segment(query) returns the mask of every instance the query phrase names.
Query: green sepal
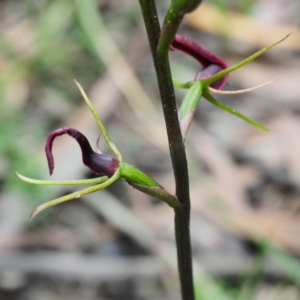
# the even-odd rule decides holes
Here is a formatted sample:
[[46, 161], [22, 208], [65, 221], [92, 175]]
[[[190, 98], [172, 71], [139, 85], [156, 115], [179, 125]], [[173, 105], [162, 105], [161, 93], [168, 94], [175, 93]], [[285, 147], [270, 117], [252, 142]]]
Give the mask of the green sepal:
[[109, 179], [107, 176], [100, 177], [92, 179], [78, 180], [61, 180], [57, 181], [53, 180], [39, 180], [27, 177], [16, 172], [17, 176], [22, 180], [25, 182], [32, 184], [39, 185], [47, 185], [52, 186], [57, 185], [61, 186], [68, 185], [90, 185], [103, 183]]
[[180, 122], [180, 127], [183, 139], [183, 141], [185, 141], [187, 133], [189, 129], [193, 119], [196, 108], [202, 96], [203, 92], [203, 90], [202, 85], [200, 81], [196, 81], [189, 89], [184, 99], [180, 108], [179, 116]]
[[123, 161], [122, 155], [121, 154], [113, 142], [111, 141], [106, 129], [102, 121], [95, 108], [92, 104], [90, 100], [83, 89], [79, 82], [75, 79], [74, 80], [74, 81], [83, 97], [86, 103], [94, 117], [105, 140], [107, 144], [111, 149], [114, 154], [118, 159], [119, 161]]
[[30, 220], [39, 213], [43, 210], [49, 207], [54, 206], [61, 203], [75, 199], [77, 199], [85, 195], [93, 193], [97, 191], [105, 189], [107, 187], [120, 178], [121, 174], [120, 168], [118, 169], [117, 169], [114, 175], [104, 182], [101, 183], [72, 193], [55, 199], [42, 204], [37, 207], [32, 213], [30, 217]]
[[250, 56], [244, 60], [230, 67], [225, 69], [206, 79], [202, 79], [201, 81], [204, 87], [210, 86], [212, 83], [226, 75], [238, 69], [247, 64], [259, 56], [263, 54], [275, 46], [283, 41], [288, 38], [290, 34], [288, 34], [288, 35], [281, 39], [269, 45]]
[[[208, 78], [204, 79], [200, 79], [204, 89], [211, 85], [212, 83], [226, 75], [238, 69], [247, 64], [259, 56], [263, 54], [269, 50], [289, 37], [290, 33], [288, 35], [281, 39], [260, 50], [244, 60], [217, 73]], [[182, 83], [174, 79], [172, 79], [175, 86], [179, 88], [186, 89], [190, 88], [193, 84], [195, 82], [191, 81], [186, 83]]]
[[202, 96], [203, 92], [203, 90], [202, 85], [200, 81], [196, 81], [189, 89], [186, 95], [185, 96], [180, 108], [179, 116], [180, 118], [180, 123], [186, 115], [192, 111], [195, 110]]
[[218, 107], [238, 117], [242, 119], [248, 123], [256, 127], [265, 131], [269, 131], [269, 129], [263, 125], [249, 118], [233, 109], [226, 105], [222, 103], [215, 99], [212, 95], [208, 93], [204, 93], [203, 95], [206, 100]]

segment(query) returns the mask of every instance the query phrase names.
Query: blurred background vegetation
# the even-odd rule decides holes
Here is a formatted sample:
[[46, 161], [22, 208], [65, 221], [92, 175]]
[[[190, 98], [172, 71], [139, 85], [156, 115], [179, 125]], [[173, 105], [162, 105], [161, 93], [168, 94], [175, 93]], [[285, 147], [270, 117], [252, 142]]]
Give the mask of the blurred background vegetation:
[[[29, 177], [49, 179], [44, 151], [44, 140], [51, 131], [64, 126], [73, 127], [85, 133], [92, 144], [97, 142], [98, 130], [72, 79], [77, 79], [88, 93], [126, 161], [146, 172], [169, 190], [175, 190], [157, 84], [138, 1], [130, 0], [26, 0], [1, 0], [0, 5], [0, 236], [0, 300], [125, 299], [180, 299], [176, 268], [172, 209], [134, 190], [120, 181], [107, 190], [47, 210], [30, 223], [28, 217], [36, 205], [74, 190], [66, 187], [38, 187], [23, 183], [15, 176], [15, 170]], [[270, 133], [262, 132], [201, 100], [187, 140], [192, 203], [191, 233], [193, 246], [197, 300], [300, 299], [300, 265], [297, 258], [300, 254], [300, 120], [300, 101], [298, 88], [300, 76], [300, 5], [298, 0], [270, 0], [226, 1], [210, 0], [203, 3], [198, 10], [187, 16], [180, 28], [180, 33], [194, 39], [223, 58], [231, 65], [243, 59], [259, 49], [291, 32], [291, 36], [283, 43], [252, 63], [230, 75], [226, 90], [245, 88], [279, 77], [279, 82], [250, 94], [218, 97], [221, 101], [270, 127]], [[54, 143], [56, 167], [53, 179], [89, 178], [93, 176], [82, 164], [79, 148], [72, 139], [63, 136]], [[192, 79], [199, 70], [199, 64], [181, 53], [170, 53], [173, 77], [184, 82]], [[156, 1], [162, 19], [170, 1]], [[184, 91], [176, 90], [178, 103], [183, 99]], [[107, 147], [101, 142], [101, 150], [107, 153]]]

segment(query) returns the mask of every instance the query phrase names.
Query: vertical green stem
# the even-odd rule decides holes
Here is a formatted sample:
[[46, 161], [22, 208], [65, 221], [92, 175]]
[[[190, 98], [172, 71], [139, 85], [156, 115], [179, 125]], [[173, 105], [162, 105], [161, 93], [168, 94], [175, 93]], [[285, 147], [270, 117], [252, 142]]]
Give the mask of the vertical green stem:
[[139, 0], [142, 11], [150, 45], [156, 71], [159, 88], [162, 102], [166, 125], [169, 142], [169, 146], [176, 184], [176, 195], [179, 201], [183, 204], [182, 207], [174, 209], [175, 215], [175, 230], [177, 249], [178, 264], [182, 295], [182, 299], [187, 300], [194, 300], [194, 295], [192, 269], [192, 262], [189, 227], [190, 219], [190, 209], [189, 184], [187, 164], [185, 150], [179, 125], [177, 109], [168, 56], [168, 50], [165, 48], [157, 51], [157, 47], [160, 35], [160, 26], [154, 0]]

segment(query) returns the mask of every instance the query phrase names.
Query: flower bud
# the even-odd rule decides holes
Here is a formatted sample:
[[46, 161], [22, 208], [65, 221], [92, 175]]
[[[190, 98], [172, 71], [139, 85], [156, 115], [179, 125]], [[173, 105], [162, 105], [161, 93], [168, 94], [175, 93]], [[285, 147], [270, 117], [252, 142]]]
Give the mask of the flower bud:
[[189, 13], [196, 9], [200, 3], [203, 1], [201, 0], [172, 0], [172, 5], [174, 9], [175, 10], [179, 12], [179, 13], [183, 15], [184, 14]]

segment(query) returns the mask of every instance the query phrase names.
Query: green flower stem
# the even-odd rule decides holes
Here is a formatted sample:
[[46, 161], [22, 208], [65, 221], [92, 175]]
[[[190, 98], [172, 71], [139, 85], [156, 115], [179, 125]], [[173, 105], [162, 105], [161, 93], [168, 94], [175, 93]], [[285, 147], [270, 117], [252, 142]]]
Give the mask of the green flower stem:
[[177, 207], [181, 207], [181, 204], [175, 196], [168, 193], [164, 188], [151, 178], [141, 171], [130, 165], [125, 163], [120, 163], [121, 177], [127, 181], [130, 185], [142, 192], [161, 200], [161, 201], [165, 202], [170, 206], [174, 208]]
[[158, 79], [158, 83], [161, 96], [163, 109], [169, 141], [170, 152], [173, 165], [175, 178], [177, 189], [177, 196], [179, 201], [184, 204], [189, 202], [187, 163], [185, 153], [185, 148], [182, 139], [179, 123], [174, 90], [172, 82], [170, 67], [168, 59], [168, 53], [161, 54], [156, 51], [158, 41], [160, 34], [160, 30], [157, 12], [156, 9], [154, 0], [139, 0], [141, 6], [149, 40], [151, 50]]
[[129, 182], [135, 183], [141, 185], [152, 187], [160, 187], [160, 186], [157, 182], [141, 171], [130, 165], [126, 163], [120, 163], [121, 175], [121, 177], [128, 181]]
[[118, 150], [116, 146], [114, 144], [110, 139], [105, 127], [102, 121], [96, 111], [94, 107], [88, 97], [80, 84], [80, 83], [75, 80], [74, 80], [85, 101], [93, 115], [100, 129], [107, 144], [111, 149], [114, 154], [119, 160], [121, 163], [123, 160], [121, 153]]
[[45, 203], [37, 207], [33, 212], [30, 217], [30, 220], [40, 212], [45, 209], [52, 206], [68, 201], [79, 198], [85, 195], [104, 189], [120, 178], [121, 173], [120, 169], [117, 169], [117, 170], [113, 176], [103, 183], [72, 193]]
[[182, 89], [189, 89], [195, 82], [195, 81], [184, 83], [182, 83], [173, 78], [172, 79], [174, 86], [175, 86]]
[[[162, 47], [157, 48], [160, 35], [160, 27], [156, 8], [154, 0], [139, 0], [143, 15], [156, 72], [161, 98], [168, 136], [170, 153], [175, 177], [176, 189], [176, 195], [178, 200], [183, 206], [174, 209], [175, 215], [175, 230], [178, 265], [181, 288], [182, 299], [187, 300], [195, 300], [194, 294], [191, 250], [189, 226], [190, 220], [190, 210], [189, 183], [186, 156], [178, 119], [174, 90], [168, 56], [168, 48], [165, 42]], [[169, 36], [167, 41], [172, 42]], [[172, 35], [175, 32], [171, 30]]]
[[183, 18], [184, 14], [179, 13], [173, 8], [172, 4], [171, 4], [167, 12], [164, 23], [161, 33], [157, 49], [160, 52], [168, 52], [173, 41], [175, 35], [178, 30], [179, 27]]
[[176, 196], [170, 194], [162, 187], [154, 187], [136, 184], [136, 183], [129, 182], [127, 183], [136, 189], [144, 193], [160, 200], [164, 202], [170, 206], [170, 207], [175, 208], [182, 207], [182, 204], [177, 200]]
[[177, 32], [183, 18], [185, 14], [193, 11], [203, 0], [173, 0], [167, 12], [161, 32], [158, 45], [157, 50], [162, 53], [168, 52], [173, 41], [174, 37]]
[[290, 34], [279, 40], [260, 50], [254, 54], [242, 61], [235, 65], [225, 69], [206, 79], [201, 80], [201, 81], [205, 88], [206, 87], [210, 85], [214, 82], [227, 74], [228, 74], [238, 69], [247, 64], [259, 56], [263, 54], [275, 46], [283, 41], [288, 38]]
[[218, 107], [238, 117], [242, 119], [248, 123], [256, 127], [265, 131], [269, 131], [269, 129], [263, 125], [249, 118], [235, 110], [229, 107], [215, 99], [212, 95], [208, 93], [204, 93], [203, 95], [205, 99], [213, 104]]
[[17, 176], [22, 180], [25, 182], [32, 184], [39, 185], [50, 185], [48, 186], [57, 185], [88, 185], [99, 184], [104, 182], [108, 180], [109, 178], [106, 176], [101, 177], [93, 179], [81, 180], [69, 180], [55, 181], [39, 180], [30, 178], [20, 174], [16, 172]]

